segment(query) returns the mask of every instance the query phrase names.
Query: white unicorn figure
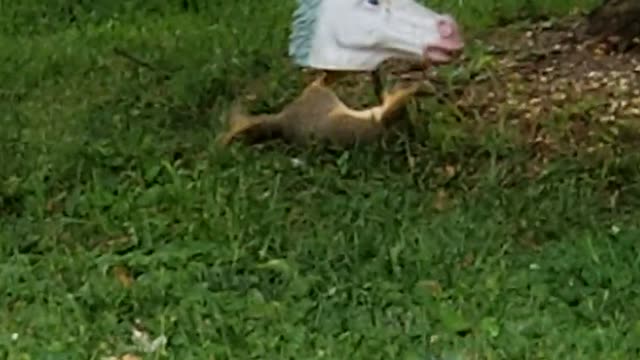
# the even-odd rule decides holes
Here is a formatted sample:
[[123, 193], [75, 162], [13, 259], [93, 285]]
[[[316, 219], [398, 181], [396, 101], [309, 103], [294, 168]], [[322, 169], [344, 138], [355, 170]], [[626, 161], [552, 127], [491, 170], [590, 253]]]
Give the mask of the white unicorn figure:
[[454, 60], [461, 52], [464, 46], [458, 25], [451, 15], [437, 13], [413, 0], [297, 0], [298, 6], [293, 15], [289, 47], [289, 55], [297, 65], [324, 71], [325, 75], [332, 75], [334, 80], [350, 72], [371, 72], [376, 94], [380, 98], [382, 90], [382, 85], [378, 68], [385, 61], [392, 58], [436, 64], [447, 63]]

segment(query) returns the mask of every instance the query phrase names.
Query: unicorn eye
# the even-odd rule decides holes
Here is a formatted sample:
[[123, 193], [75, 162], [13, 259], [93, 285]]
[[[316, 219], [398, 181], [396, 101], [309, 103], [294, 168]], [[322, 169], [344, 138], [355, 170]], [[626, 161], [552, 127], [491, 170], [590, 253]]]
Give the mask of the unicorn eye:
[[379, 0], [367, 0], [367, 1], [370, 5], [377, 6], [379, 5]]

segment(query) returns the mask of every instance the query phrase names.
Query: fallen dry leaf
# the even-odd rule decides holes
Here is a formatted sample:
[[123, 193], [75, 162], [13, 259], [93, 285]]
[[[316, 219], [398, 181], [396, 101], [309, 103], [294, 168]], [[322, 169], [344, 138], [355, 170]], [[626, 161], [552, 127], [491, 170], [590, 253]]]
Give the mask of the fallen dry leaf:
[[117, 279], [125, 288], [129, 288], [131, 287], [133, 283], [133, 279], [128, 270], [123, 266], [116, 266], [113, 271]]
[[433, 204], [433, 206], [436, 210], [441, 211], [445, 210], [448, 204], [448, 196], [445, 190], [441, 189], [436, 193], [436, 195]]
[[456, 167], [452, 165], [446, 165], [444, 168], [444, 172], [448, 179], [449, 179], [455, 176], [457, 171], [456, 172]]
[[466, 255], [465, 256], [460, 264], [463, 269], [472, 265], [475, 259], [474, 255], [471, 253], [469, 253]]
[[63, 206], [62, 202], [65, 198], [67, 196], [67, 192], [63, 192], [58, 195], [48, 200], [46, 204], [46, 208], [48, 212], [52, 212], [61, 211]]
[[136, 355], [130, 354], [126, 354], [121, 357], [121, 360], [142, 360], [142, 358]]
[[416, 285], [428, 291], [430, 295], [437, 296], [441, 294], [442, 292], [442, 288], [440, 284], [437, 281], [433, 280], [423, 280], [421, 281]]
[[541, 246], [540, 242], [537, 238], [535, 233], [532, 231], [527, 231], [520, 237], [519, 241], [521, 244], [534, 250], [540, 250]]

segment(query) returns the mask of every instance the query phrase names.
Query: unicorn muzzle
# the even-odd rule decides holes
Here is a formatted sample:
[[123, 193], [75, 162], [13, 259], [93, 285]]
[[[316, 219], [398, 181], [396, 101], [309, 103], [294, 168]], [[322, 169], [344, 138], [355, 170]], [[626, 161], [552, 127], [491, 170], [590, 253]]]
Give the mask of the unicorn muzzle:
[[445, 63], [450, 62], [461, 54], [464, 47], [464, 42], [458, 26], [454, 19], [449, 16], [444, 16], [437, 21], [437, 28], [440, 38], [436, 41], [425, 46], [423, 50], [423, 55], [426, 60], [435, 63]]

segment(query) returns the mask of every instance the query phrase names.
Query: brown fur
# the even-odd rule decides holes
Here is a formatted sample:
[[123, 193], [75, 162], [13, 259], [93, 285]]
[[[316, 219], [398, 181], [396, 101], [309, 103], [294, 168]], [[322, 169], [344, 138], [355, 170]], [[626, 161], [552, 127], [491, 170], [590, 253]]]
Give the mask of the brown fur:
[[379, 138], [385, 131], [398, 117], [399, 112], [403, 110], [409, 100], [419, 89], [419, 84], [406, 85], [395, 89], [382, 95], [382, 104], [363, 110], [354, 110], [345, 105], [332, 90], [327, 87], [327, 79], [321, 77], [306, 88], [299, 97], [289, 104], [280, 112], [275, 114], [251, 115], [245, 113], [235, 106], [232, 110], [229, 119], [229, 130], [220, 137], [220, 143], [227, 144], [241, 138], [249, 143], [256, 143], [275, 138], [281, 138], [289, 142], [301, 144], [307, 144], [314, 141], [327, 141], [335, 145], [343, 146], [352, 145], [356, 143], [368, 143]]

